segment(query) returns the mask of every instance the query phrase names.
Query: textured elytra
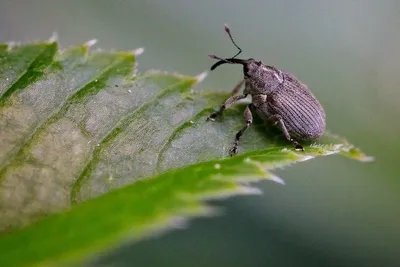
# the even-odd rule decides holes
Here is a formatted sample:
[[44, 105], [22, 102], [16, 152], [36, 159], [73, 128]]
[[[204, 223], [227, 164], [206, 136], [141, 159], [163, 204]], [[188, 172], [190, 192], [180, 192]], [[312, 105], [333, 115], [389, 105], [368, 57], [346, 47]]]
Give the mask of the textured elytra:
[[[286, 128], [292, 137], [303, 140], [314, 139], [323, 135], [326, 126], [324, 110], [318, 101], [308, 89], [305, 85], [298, 81], [292, 74], [285, 72], [266, 66], [261, 66], [262, 71], [258, 77], [254, 75], [245, 79], [248, 84], [247, 91], [251, 93], [255, 91], [259, 92], [263, 90], [264, 94], [259, 94], [266, 97], [261, 101], [253, 98], [253, 102], [257, 112], [260, 117], [266, 120], [273, 115], [277, 115], [281, 116]], [[266, 78], [264, 73], [269, 73], [270, 69], [273, 74]], [[260, 81], [270, 78], [264, 84]]]
[[249, 60], [245, 67], [245, 77], [246, 87], [243, 93], [252, 95], [253, 99], [253, 104], [258, 115], [263, 119], [267, 121], [272, 115], [280, 115], [286, 128], [291, 136], [304, 140], [319, 138], [325, 131], [325, 113], [322, 107], [318, 101], [305, 85], [300, 82], [297, 78], [290, 73], [282, 71], [271, 66], [268, 66], [259, 61]]

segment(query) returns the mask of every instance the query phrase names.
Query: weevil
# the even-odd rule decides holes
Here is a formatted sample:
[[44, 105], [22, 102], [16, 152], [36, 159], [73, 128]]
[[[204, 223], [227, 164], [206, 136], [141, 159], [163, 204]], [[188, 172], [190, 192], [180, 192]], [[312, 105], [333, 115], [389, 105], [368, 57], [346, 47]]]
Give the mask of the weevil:
[[[304, 151], [303, 146], [296, 140], [308, 140], [318, 138], [324, 134], [326, 125], [324, 110], [319, 102], [309, 90], [306, 85], [301, 82], [292, 74], [278, 69], [273, 66], [267, 65], [260, 61], [252, 58], [246, 59], [240, 59], [236, 57], [242, 53], [242, 50], [236, 43], [233, 38], [229, 27], [225, 24], [225, 30], [234, 46], [239, 50], [233, 57], [227, 58], [222, 58], [215, 55], [209, 55], [210, 58], [218, 60], [211, 68], [212, 71], [222, 64], [241, 64], [243, 67], [244, 78], [236, 85], [232, 92], [232, 96], [227, 99], [216, 112], [209, 115], [206, 119], [213, 121], [237, 101], [244, 99], [250, 94], [253, 101], [245, 108], [244, 113], [245, 126], [239, 130], [235, 136], [233, 145], [229, 152], [231, 156], [238, 153], [239, 142], [246, 130], [250, 127], [253, 122], [253, 111], [266, 122], [279, 127], [288, 141], [293, 144], [296, 150]], [[244, 83], [245, 87], [241, 95], [237, 95]]]

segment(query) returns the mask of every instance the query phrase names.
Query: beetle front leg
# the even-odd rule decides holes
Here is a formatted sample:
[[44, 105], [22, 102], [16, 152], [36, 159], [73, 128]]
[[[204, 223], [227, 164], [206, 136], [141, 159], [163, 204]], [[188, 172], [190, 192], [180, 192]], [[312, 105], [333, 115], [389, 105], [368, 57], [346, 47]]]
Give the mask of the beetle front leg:
[[250, 108], [252, 104], [249, 104], [246, 108], [244, 112], [244, 117], [246, 125], [236, 134], [235, 138], [234, 145], [229, 151], [229, 153], [231, 156], [238, 153], [239, 140], [244, 133], [251, 125], [253, 121], [253, 117]]
[[284, 134], [286, 139], [294, 145], [296, 150], [299, 150], [304, 151], [304, 150], [303, 146], [298, 143], [297, 141], [292, 138], [291, 137], [287, 129], [281, 116], [276, 114], [269, 117], [268, 120], [273, 121], [271, 122], [279, 123], [280, 126], [282, 131]]
[[207, 120], [211, 120], [213, 121], [219, 116], [223, 113], [223, 111], [227, 109], [233, 104], [238, 101], [247, 97], [247, 95], [239, 95], [237, 96], [232, 96], [226, 100], [224, 104], [221, 106], [219, 110], [211, 114], [207, 117]]
[[239, 81], [237, 85], [232, 89], [231, 95], [233, 96], [237, 94], [238, 94], [239, 91], [243, 84], [244, 84], [245, 80], [244, 79], [240, 81]]
[[213, 121], [220, 115], [221, 115], [224, 110], [228, 108], [233, 104], [239, 100], [244, 98], [248, 95], [244, 96], [235, 96], [239, 91], [243, 84], [244, 84], [245, 80], [241, 80], [233, 89], [231, 93], [231, 97], [226, 100], [225, 103], [221, 106], [219, 110], [211, 114], [207, 118], [207, 120], [211, 120]]

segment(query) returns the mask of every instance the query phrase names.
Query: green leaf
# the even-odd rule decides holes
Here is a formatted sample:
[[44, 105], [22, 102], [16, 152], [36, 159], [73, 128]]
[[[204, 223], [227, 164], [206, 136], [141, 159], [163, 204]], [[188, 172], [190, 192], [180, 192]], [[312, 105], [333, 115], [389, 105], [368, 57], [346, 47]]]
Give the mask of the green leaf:
[[251, 194], [259, 191], [248, 184], [263, 179], [284, 182], [270, 172], [274, 168], [324, 155], [337, 154], [363, 161], [371, 159], [341, 138], [329, 134], [311, 143], [304, 143], [305, 152], [295, 152], [278, 131], [266, 130], [265, 125], [259, 120], [247, 131], [240, 146], [240, 155], [231, 158], [227, 156], [235, 134], [242, 126], [244, 105], [239, 104], [226, 111], [224, 117], [215, 123], [204, 120], [229, 94], [206, 92], [194, 87], [204, 76], [191, 77], [155, 71], [139, 74], [135, 71], [136, 57], [134, 52], [88, 52], [90, 43], [59, 52], [55, 42], [12, 46], [0, 45], [0, 231], [0, 252], [0, 266], [22, 266], [56, 264], [67, 261], [83, 259], [96, 252], [111, 248], [126, 240], [138, 240], [161, 230], [179, 225], [182, 220], [193, 216], [210, 215], [216, 211], [203, 201], [238, 194]]

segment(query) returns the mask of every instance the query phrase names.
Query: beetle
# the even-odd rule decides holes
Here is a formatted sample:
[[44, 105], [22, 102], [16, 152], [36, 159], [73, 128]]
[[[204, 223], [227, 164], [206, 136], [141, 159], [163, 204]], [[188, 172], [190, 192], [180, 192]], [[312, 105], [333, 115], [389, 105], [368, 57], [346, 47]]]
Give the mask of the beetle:
[[[324, 134], [326, 125], [324, 109], [305, 84], [299, 81], [295, 76], [288, 72], [283, 71], [252, 58], [246, 59], [240, 59], [236, 57], [242, 53], [242, 49], [236, 44], [231, 34], [229, 26], [225, 24], [225, 30], [234, 46], [239, 50], [233, 57], [227, 58], [222, 58], [215, 55], [209, 55], [210, 58], [218, 60], [211, 68], [211, 71], [224, 64], [239, 64], [243, 66], [243, 71], [244, 77], [234, 88], [231, 96], [222, 104], [218, 110], [207, 117], [207, 120], [215, 121], [222, 113], [236, 102], [245, 98], [250, 94], [252, 99], [251, 103], [245, 108], [244, 113], [245, 126], [238, 131], [235, 137], [234, 143], [229, 152], [231, 156], [238, 153], [239, 142], [244, 133], [251, 125], [253, 121], [252, 110], [264, 121], [274, 125], [278, 125], [287, 140], [294, 145], [295, 149], [304, 151], [303, 146], [295, 139], [302, 140], [309, 140], [317, 138]], [[245, 87], [242, 95], [237, 95], [244, 83]]]

